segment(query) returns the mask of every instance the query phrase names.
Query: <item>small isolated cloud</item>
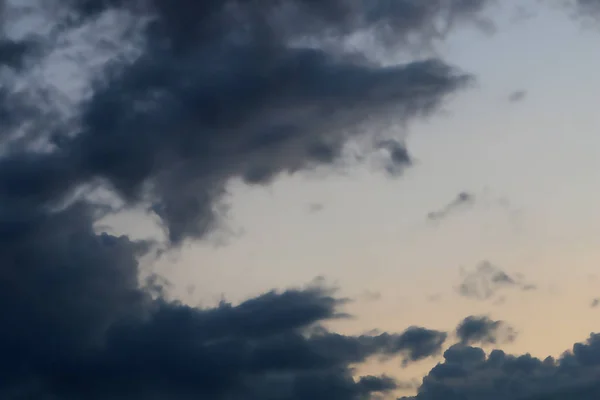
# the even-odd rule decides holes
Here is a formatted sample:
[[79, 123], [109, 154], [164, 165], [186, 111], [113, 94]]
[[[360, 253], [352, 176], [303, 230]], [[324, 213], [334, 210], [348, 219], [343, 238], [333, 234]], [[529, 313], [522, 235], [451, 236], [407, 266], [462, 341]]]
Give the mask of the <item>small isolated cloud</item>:
[[522, 278], [515, 276], [511, 276], [498, 267], [488, 261], [482, 261], [473, 271], [467, 272], [463, 272], [463, 278], [456, 291], [462, 296], [483, 301], [495, 298], [498, 293], [507, 289], [517, 289], [523, 291], [530, 291], [536, 289], [535, 285], [528, 283], [522, 281]]
[[467, 192], [463, 191], [458, 194], [451, 202], [447, 204], [442, 208], [438, 210], [427, 213], [427, 219], [431, 221], [439, 221], [444, 219], [456, 212], [475, 203], [476, 197], [474, 194]]
[[384, 167], [388, 174], [392, 176], [398, 176], [402, 174], [405, 169], [413, 164], [413, 160], [404, 143], [394, 139], [389, 139], [379, 143], [377, 147], [384, 152]]
[[593, 308], [595, 308], [599, 306], [600, 306], [600, 298], [597, 298], [593, 299], [590, 306]]
[[493, 345], [501, 343], [511, 343], [516, 339], [517, 333], [511, 326], [502, 321], [493, 320], [486, 316], [469, 316], [462, 320], [456, 328], [455, 334], [461, 345], [472, 345], [476, 344], [487, 345]]
[[527, 91], [523, 90], [518, 90], [513, 92], [508, 96], [508, 98], [509, 102], [514, 103], [524, 100], [527, 95]]

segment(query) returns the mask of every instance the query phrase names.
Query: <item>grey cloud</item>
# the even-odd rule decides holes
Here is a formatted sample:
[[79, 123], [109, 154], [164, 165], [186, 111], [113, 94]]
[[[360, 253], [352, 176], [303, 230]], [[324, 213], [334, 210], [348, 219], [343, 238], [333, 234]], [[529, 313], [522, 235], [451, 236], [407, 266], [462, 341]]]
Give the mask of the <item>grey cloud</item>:
[[[354, 336], [336, 334], [314, 325], [322, 321], [341, 316], [335, 309], [344, 302], [332, 297], [326, 290], [314, 288], [268, 293], [234, 306], [223, 302], [217, 308], [201, 309], [170, 302], [147, 300], [140, 302], [145, 292], [136, 290], [126, 309], [102, 309], [104, 296], [95, 305], [99, 313], [89, 315], [73, 313], [87, 311], [84, 294], [70, 293], [79, 296], [77, 303], [71, 305], [72, 298], [43, 298], [35, 308], [13, 307], [13, 312], [3, 314], [13, 325], [1, 335], [4, 359], [0, 363], [0, 392], [7, 396], [13, 393], [26, 393], [35, 397], [78, 398], [104, 399], [125, 396], [129, 398], [144, 398], [151, 392], [154, 396], [185, 399], [206, 396], [213, 398], [261, 398], [265, 395], [283, 399], [303, 399], [309, 393], [315, 398], [326, 398], [331, 395], [344, 399], [361, 399], [373, 393], [395, 389], [395, 382], [389, 377], [367, 377], [356, 381], [352, 378], [350, 365], [363, 362], [373, 356], [401, 356], [404, 363], [419, 360], [439, 353], [446, 334], [421, 328], [409, 328], [404, 333]], [[60, 323], [47, 330], [33, 344], [28, 334], [43, 326], [44, 318], [54, 317], [57, 312], [63, 318]], [[17, 360], [28, 368], [14, 368]], [[69, 320], [71, 316], [81, 318], [77, 321]], [[107, 324], [107, 315], [115, 319]], [[131, 311], [125, 319], [123, 311]], [[42, 304], [48, 311], [42, 313]], [[24, 312], [39, 311], [33, 315]]]
[[595, 399], [600, 393], [600, 386], [597, 382], [597, 377], [600, 370], [600, 336], [593, 333], [585, 343], [575, 343], [572, 349], [557, 359], [550, 357], [539, 359], [528, 354], [520, 355], [509, 355], [500, 350], [494, 350], [487, 355], [481, 348], [458, 345], [453, 346], [444, 353], [444, 360], [436, 365], [424, 378], [416, 396], [404, 397], [404, 400], [466, 400], [483, 398], [491, 400], [556, 400], [560, 399], [587, 400]]
[[[409, 327], [402, 335], [395, 338], [392, 345], [393, 353], [400, 352], [404, 353], [403, 365], [405, 366], [413, 362], [421, 360], [439, 354], [447, 338], [448, 333], [419, 327]], [[386, 338], [389, 335], [381, 335]]]
[[467, 206], [473, 205], [476, 199], [475, 195], [468, 192], [460, 192], [456, 197], [456, 198], [442, 208], [438, 210], [427, 213], [427, 218], [431, 221], [438, 221], [442, 220], [446, 218], [455, 212]]
[[493, 345], [503, 343], [508, 343], [514, 341], [517, 335], [516, 331], [509, 325], [502, 321], [493, 320], [486, 316], [469, 316], [460, 322], [456, 329], [455, 334], [461, 344], [466, 345], [482, 344], [483, 345]]
[[596, 307], [600, 306], [600, 298], [597, 298], [593, 299], [590, 305], [592, 308], [596, 308]]
[[[431, 114], [448, 96], [464, 87], [472, 78], [436, 59], [384, 67], [362, 56], [301, 45], [300, 38], [344, 37], [359, 32], [390, 32], [398, 43], [405, 37], [439, 37], [432, 30], [439, 20], [446, 20], [448, 26], [478, 17], [486, 1], [433, 1], [418, 4], [407, 0], [394, 2], [338, 0], [317, 3], [299, 0], [241, 3], [236, 1], [174, 2], [143, 0], [135, 8], [124, 2], [88, 1], [78, 5], [80, 17], [54, 23], [60, 29], [78, 29], [111, 7], [119, 7], [139, 21], [150, 20], [134, 34], [128, 34], [102, 46], [118, 48], [129, 38], [137, 56], [117, 58], [92, 81], [91, 94], [81, 102], [76, 123], [71, 120], [46, 132], [36, 130], [37, 140], [54, 147], [51, 153], [27, 154], [30, 166], [21, 165], [22, 153], [5, 160], [13, 177], [30, 173], [25, 168], [49, 169], [42, 179], [45, 191], [67, 193], [93, 181], [111, 188], [130, 207], [145, 205], [162, 220], [171, 242], [203, 236], [220, 224], [216, 208], [231, 178], [240, 178], [249, 184], [267, 184], [278, 175], [338, 162], [346, 144], [358, 138], [369, 143], [369, 132]], [[384, 147], [390, 154], [389, 171], [411, 164], [406, 149], [395, 140], [383, 142], [373, 137], [371, 148]], [[49, 123], [49, 116], [27, 112], [27, 120], [42, 127]], [[89, 60], [82, 60], [79, 67], [84, 69]], [[74, 46], [57, 50], [78, 51]], [[107, 35], [102, 29], [96, 35]]]
[[464, 273], [462, 280], [456, 291], [462, 296], [483, 301], [492, 299], [499, 293], [508, 289], [515, 289], [523, 291], [530, 291], [536, 289], [535, 285], [524, 282], [520, 278], [511, 276], [501, 269], [488, 261], [482, 261], [473, 271], [469, 271]]

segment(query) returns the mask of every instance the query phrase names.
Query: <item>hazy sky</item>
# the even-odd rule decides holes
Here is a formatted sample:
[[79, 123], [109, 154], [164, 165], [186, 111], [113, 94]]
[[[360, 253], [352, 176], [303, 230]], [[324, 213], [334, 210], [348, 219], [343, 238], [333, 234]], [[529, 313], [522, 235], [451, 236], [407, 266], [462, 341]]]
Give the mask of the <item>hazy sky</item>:
[[593, 0], [564, 1], [348, 0], [266, 2], [143, 0], [136, 2], [1, 1], [0, 28], [0, 292], [0, 394], [7, 399], [93, 399], [364, 400], [407, 396], [411, 400], [505, 400], [596, 399], [600, 394], [600, 335], [593, 334], [600, 325], [600, 213], [594, 212], [600, 202], [600, 120], [597, 97], [600, 92], [600, 2]]

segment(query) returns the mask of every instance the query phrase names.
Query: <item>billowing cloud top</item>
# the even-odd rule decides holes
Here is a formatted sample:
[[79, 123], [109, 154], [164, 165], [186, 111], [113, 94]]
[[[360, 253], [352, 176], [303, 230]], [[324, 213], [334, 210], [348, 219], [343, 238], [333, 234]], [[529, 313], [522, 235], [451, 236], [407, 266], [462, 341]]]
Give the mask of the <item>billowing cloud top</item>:
[[478, 399], [503, 400], [552, 400], [566, 398], [576, 400], [593, 400], [600, 394], [600, 386], [597, 379], [600, 366], [600, 335], [592, 334], [586, 343], [577, 343], [570, 352], [566, 353], [557, 360], [551, 357], [542, 360], [527, 354], [519, 356], [508, 355], [499, 350], [494, 350], [488, 355], [480, 348], [457, 345], [450, 348], [444, 353], [444, 361], [435, 366], [424, 379], [417, 395], [413, 397], [405, 397], [404, 400], [449, 400]]

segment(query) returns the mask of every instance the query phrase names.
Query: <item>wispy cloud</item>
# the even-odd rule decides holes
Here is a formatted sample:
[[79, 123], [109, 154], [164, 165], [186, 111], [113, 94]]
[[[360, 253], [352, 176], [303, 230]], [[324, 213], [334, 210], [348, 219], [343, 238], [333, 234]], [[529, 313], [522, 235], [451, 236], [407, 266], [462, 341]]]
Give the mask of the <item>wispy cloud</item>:
[[458, 194], [453, 200], [440, 209], [427, 213], [427, 219], [431, 221], [440, 221], [448, 217], [454, 213], [473, 205], [475, 203], [476, 199], [475, 195], [471, 193], [463, 191]]
[[456, 289], [458, 294], [464, 297], [483, 301], [497, 299], [497, 294], [509, 289], [515, 289], [523, 291], [529, 291], [537, 289], [535, 285], [524, 281], [516, 276], [511, 276], [501, 269], [488, 261], [482, 261], [474, 270], [462, 272], [462, 280]]

